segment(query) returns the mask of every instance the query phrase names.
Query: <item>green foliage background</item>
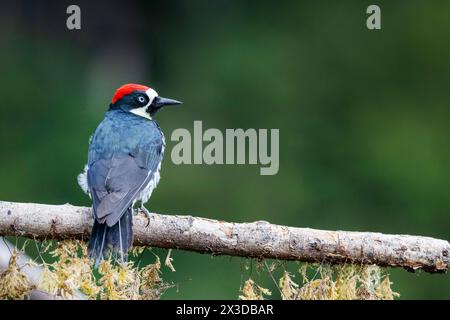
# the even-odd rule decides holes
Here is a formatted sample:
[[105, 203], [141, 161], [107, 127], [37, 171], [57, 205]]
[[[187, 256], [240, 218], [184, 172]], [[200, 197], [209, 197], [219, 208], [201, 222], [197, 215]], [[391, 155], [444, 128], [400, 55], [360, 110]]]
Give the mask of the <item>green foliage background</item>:
[[[76, 184], [76, 176], [85, 164], [88, 138], [102, 118], [114, 90], [124, 82], [148, 83], [162, 95], [183, 100], [183, 108], [162, 111], [157, 117], [168, 142], [160, 185], [147, 206], [153, 212], [195, 215], [234, 221], [267, 220], [274, 223], [315, 228], [414, 234], [450, 239], [449, 195], [450, 81], [450, 3], [443, 1], [375, 1], [382, 9], [382, 31], [368, 31], [365, 25], [367, 6], [374, 1], [176, 1], [78, 2], [82, 11], [82, 30], [69, 32], [65, 26], [67, 2], [17, 1], [5, 4], [0, 15], [0, 182], [0, 199], [26, 202], [91, 204]], [[202, 120], [204, 128], [280, 128], [280, 172], [274, 176], [260, 176], [258, 166], [173, 165], [170, 160], [172, 129], [184, 127], [192, 131], [194, 120]], [[271, 280], [241, 259], [174, 251], [175, 274], [166, 269], [165, 279], [179, 284], [179, 290], [169, 290], [164, 298], [237, 298], [240, 283], [250, 275], [274, 290]], [[400, 292], [403, 298], [450, 298], [450, 278], [446, 275], [412, 274], [402, 270], [391, 270], [394, 290]], [[154, 261], [150, 253], [145, 259]]]

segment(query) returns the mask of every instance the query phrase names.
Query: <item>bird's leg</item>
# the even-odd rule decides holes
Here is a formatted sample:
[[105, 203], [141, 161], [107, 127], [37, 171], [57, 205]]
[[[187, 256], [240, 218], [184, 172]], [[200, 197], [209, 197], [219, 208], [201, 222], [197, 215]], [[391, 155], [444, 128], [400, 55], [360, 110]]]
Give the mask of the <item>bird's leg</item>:
[[146, 208], [145, 207], [143, 203], [141, 203], [140, 209], [146, 216], [148, 220], [146, 227], [149, 225], [150, 221], [151, 214], [149, 210]]

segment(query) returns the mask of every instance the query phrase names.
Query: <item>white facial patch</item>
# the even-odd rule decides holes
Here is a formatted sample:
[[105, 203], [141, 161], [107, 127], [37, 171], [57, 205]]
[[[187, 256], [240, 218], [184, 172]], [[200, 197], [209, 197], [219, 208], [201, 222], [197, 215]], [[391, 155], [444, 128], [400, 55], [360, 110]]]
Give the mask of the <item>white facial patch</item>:
[[146, 93], [149, 98], [149, 102], [146, 107], [147, 107], [153, 102], [154, 98], [158, 96], [158, 93], [154, 90], [151, 88], [149, 88], [146, 92]]
[[146, 90], [146, 95], [148, 96], [149, 100], [148, 104], [143, 107], [137, 108], [130, 110], [130, 112], [142, 117], [152, 120], [151, 116], [150, 115], [146, 110], [147, 110], [148, 106], [150, 106], [153, 101], [158, 95], [158, 93], [154, 90], [152, 88], [148, 88], [150, 89]]
[[152, 120], [152, 119], [149, 113], [146, 111], [147, 107], [148, 106], [143, 106], [145, 107], [135, 108], [131, 110], [130, 111], [130, 112], [139, 116], [146, 118], [150, 120]]

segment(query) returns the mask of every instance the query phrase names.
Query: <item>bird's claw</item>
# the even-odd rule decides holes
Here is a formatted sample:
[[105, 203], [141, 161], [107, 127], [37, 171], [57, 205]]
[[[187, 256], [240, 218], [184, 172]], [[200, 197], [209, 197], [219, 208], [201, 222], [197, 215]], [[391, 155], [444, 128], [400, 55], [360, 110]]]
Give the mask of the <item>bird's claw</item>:
[[148, 221], [147, 222], [146, 226], [147, 228], [150, 223], [150, 220], [151, 214], [147, 208], [146, 208], [142, 205], [141, 204], [140, 210], [144, 213], [147, 218]]

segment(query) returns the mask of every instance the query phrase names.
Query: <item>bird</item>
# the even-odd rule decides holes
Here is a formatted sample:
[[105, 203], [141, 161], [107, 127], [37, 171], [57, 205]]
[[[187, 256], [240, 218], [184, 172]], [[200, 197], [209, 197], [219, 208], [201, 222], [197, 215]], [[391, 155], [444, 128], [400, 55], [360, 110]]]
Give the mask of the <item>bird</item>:
[[161, 162], [163, 158], [165, 145], [164, 135], [159, 125], [153, 118], [163, 107], [171, 105], [181, 105], [180, 101], [162, 97], [152, 88], [144, 85], [129, 83], [123, 85], [116, 90], [103, 119], [89, 140], [88, 159], [83, 171], [77, 177], [78, 183], [81, 188], [92, 200], [92, 210], [94, 222], [88, 246], [88, 253], [91, 261], [97, 266], [103, 259], [112, 258], [122, 263], [127, 262], [128, 252], [132, 245], [133, 239], [132, 221], [135, 204], [140, 204], [140, 208], [147, 216], [150, 222], [150, 212], [143, 206], [150, 198], [160, 179]]

